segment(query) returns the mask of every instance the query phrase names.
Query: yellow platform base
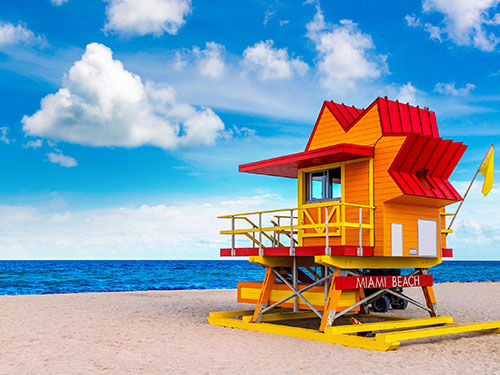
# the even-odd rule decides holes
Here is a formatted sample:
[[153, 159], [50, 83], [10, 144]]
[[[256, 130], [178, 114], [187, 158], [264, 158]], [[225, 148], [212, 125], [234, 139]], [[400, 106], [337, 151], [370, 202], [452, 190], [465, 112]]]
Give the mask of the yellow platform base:
[[[327, 327], [324, 333], [311, 329], [272, 324], [267, 322], [309, 318], [314, 317], [313, 312], [292, 312], [288, 309], [283, 309], [276, 313], [263, 314], [263, 323], [251, 323], [251, 317], [255, 311], [248, 310], [221, 312], [211, 312], [207, 318], [209, 323], [213, 325], [250, 330], [332, 343], [352, 347], [383, 351], [394, 350], [399, 346], [401, 341], [437, 336], [470, 332], [493, 332], [500, 333], [500, 321], [468, 324], [455, 323], [452, 317], [435, 317], [420, 319], [409, 319], [376, 314], [355, 314], [359, 318], [373, 318], [384, 319], [385, 321], [355, 325], [346, 325]], [[356, 336], [360, 332], [374, 332], [374, 337]]]

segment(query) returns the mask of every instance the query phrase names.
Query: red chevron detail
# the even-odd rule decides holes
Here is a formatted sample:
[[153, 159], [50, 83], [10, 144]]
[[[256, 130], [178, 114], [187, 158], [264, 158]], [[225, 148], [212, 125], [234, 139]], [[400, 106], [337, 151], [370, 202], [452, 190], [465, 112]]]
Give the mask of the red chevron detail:
[[[389, 173], [404, 194], [459, 201], [463, 199], [449, 182], [448, 179], [467, 147], [460, 142], [455, 142], [435, 137], [431, 135], [424, 135], [410, 134], [407, 137], [400, 150], [389, 169]], [[432, 127], [430, 121], [428, 130], [432, 135]]]

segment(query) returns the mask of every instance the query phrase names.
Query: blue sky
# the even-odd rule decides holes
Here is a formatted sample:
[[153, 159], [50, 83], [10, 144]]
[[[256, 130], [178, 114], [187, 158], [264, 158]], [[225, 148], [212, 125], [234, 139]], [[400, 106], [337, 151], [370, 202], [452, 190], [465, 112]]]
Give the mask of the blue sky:
[[[0, 6], [0, 143], [2, 183], [0, 187], [0, 259], [155, 259], [218, 258], [218, 248], [228, 243], [216, 233], [224, 224], [215, 220], [216, 215], [262, 208], [296, 206], [296, 181], [236, 173], [239, 164], [303, 150], [324, 99], [364, 107], [381, 95], [435, 110], [442, 137], [468, 143], [469, 148], [451, 179], [462, 194], [491, 143], [500, 144], [500, 58], [500, 8], [497, 0], [458, 3], [450, 0], [429, 0], [397, 3], [378, 1], [324, 1], [320, 2], [153, 0], [40, 0], [1, 1]], [[450, 240], [458, 259], [500, 259], [500, 187], [497, 181], [487, 198], [480, 196], [481, 181], [477, 182], [465, 203]]]

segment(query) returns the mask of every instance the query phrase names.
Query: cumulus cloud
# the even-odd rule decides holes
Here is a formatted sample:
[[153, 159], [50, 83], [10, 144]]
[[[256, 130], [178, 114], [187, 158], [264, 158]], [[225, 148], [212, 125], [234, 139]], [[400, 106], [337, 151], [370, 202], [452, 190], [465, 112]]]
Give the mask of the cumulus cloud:
[[50, 0], [52, 4], [56, 6], [60, 6], [63, 5], [63, 4], [68, 2], [68, 0]]
[[36, 35], [23, 24], [19, 23], [15, 25], [11, 23], [6, 23], [0, 22], [0, 47], [20, 44], [29, 45], [38, 45], [43, 46], [46, 42], [43, 36]]
[[69, 168], [74, 167], [78, 165], [77, 161], [73, 158], [65, 155], [60, 152], [54, 153], [55, 152], [51, 152], [47, 154], [47, 155], [51, 163], [58, 164], [64, 167]]
[[331, 25], [326, 23], [321, 9], [317, 5], [317, 11], [312, 21], [307, 24], [307, 36], [313, 42], [318, 53], [318, 69], [325, 79], [321, 82], [328, 90], [333, 91], [354, 87], [355, 83], [360, 80], [366, 80], [378, 78], [387, 70], [386, 56], [374, 54], [375, 46], [370, 36], [361, 32], [356, 24], [349, 20], [341, 20], [338, 25]]
[[93, 43], [88, 45], [82, 58], [73, 65], [65, 79], [61, 88], [54, 94], [50, 94], [41, 100], [41, 109], [30, 116], [25, 115], [22, 120], [23, 129], [27, 135], [92, 146], [110, 146], [133, 147], [148, 145], [169, 149], [173, 149], [180, 146], [212, 145], [224, 127], [222, 120], [209, 108], [197, 109], [188, 104], [180, 103], [176, 100], [176, 92], [172, 87], [151, 82], [143, 83], [140, 77], [126, 70], [121, 62], [113, 59], [112, 50], [101, 44]]
[[186, 22], [185, 18], [192, 12], [191, 0], [107, 0], [108, 4], [106, 10], [107, 21], [104, 27], [105, 31], [113, 32], [129, 36], [142, 36], [149, 34], [160, 36], [166, 33], [173, 35], [177, 34], [178, 31]]
[[249, 71], [255, 71], [260, 78], [264, 80], [277, 79], [283, 79], [290, 78], [296, 74], [300, 76], [305, 74], [308, 70], [309, 66], [299, 58], [290, 58], [286, 48], [279, 49], [273, 47], [273, 40], [268, 40], [256, 43], [252, 46], [245, 49], [243, 53], [243, 64]]
[[446, 34], [451, 41], [457, 45], [462, 46], [471, 46], [484, 51], [493, 51], [500, 40], [490, 27], [500, 25], [500, 13], [495, 13], [499, 0], [481, 0], [477, 1], [461, 0], [423, 0], [422, 7], [424, 13], [436, 12], [443, 15], [442, 25], [434, 25], [430, 23], [424, 23], [414, 15], [407, 15], [405, 18], [409, 27], [420, 27], [429, 33], [431, 38], [442, 42], [442, 35]]
[[438, 83], [435, 85], [434, 92], [445, 95], [456, 96], [465, 96], [469, 95], [472, 90], [476, 87], [474, 84], [468, 83], [463, 87], [461, 88], [456, 88], [455, 86], [455, 82], [450, 82], [448, 83]]
[[225, 52], [225, 48], [223, 45], [213, 42], [206, 42], [206, 48], [202, 50], [198, 47], [193, 47], [193, 53], [198, 60], [198, 67], [200, 74], [209, 78], [216, 79], [220, 79], [224, 74], [226, 69], [226, 65], [223, 56]]

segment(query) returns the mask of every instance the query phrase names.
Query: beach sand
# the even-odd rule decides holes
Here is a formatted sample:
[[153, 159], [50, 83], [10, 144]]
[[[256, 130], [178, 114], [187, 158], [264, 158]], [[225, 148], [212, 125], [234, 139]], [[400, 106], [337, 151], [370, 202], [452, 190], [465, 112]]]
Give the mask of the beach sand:
[[[395, 352], [377, 352], [294, 338], [208, 325], [206, 318], [209, 311], [233, 310], [251, 307], [236, 303], [236, 290], [208, 290], [204, 291], [164, 291], [24, 296], [0, 296], [0, 374], [259, 374], [315, 374], [409, 374], [500, 374], [500, 334], [470, 334], [402, 343]], [[500, 320], [500, 283], [446, 283], [434, 285], [440, 315], [453, 315], [458, 322], [476, 322]], [[423, 311], [410, 307], [399, 315], [426, 317]], [[419, 289], [408, 289], [407, 293], [422, 301]]]

